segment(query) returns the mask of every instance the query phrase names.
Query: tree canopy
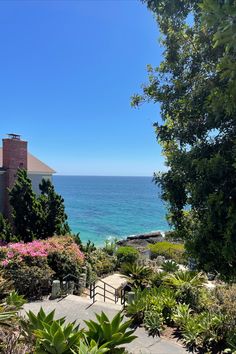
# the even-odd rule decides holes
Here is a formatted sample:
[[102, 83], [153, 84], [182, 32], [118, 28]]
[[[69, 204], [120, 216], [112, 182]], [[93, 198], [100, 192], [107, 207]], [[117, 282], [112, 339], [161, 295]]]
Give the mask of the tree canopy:
[[34, 239], [43, 239], [55, 235], [64, 235], [70, 233], [70, 229], [67, 221], [67, 216], [65, 213], [64, 201], [62, 197], [56, 193], [51, 181], [43, 179], [39, 187], [42, 193], [38, 196], [33, 192], [31, 180], [29, 179], [25, 170], [19, 169], [17, 175], [16, 181], [13, 187], [9, 193], [10, 203], [12, 207], [13, 225], [14, 232], [17, 238], [25, 242], [31, 241]]
[[228, 276], [236, 274], [236, 71], [236, 41], [235, 37], [236, 9], [236, 1], [198, 0], [143, 0], [153, 13], [157, 21], [161, 34], [161, 43], [164, 47], [163, 62], [157, 67], [148, 66], [148, 83], [143, 86], [143, 92], [132, 97], [132, 105], [138, 107], [141, 103], [150, 101], [160, 104], [161, 120], [154, 124], [158, 140], [162, 147], [166, 160], [167, 172], [155, 174], [155, 181], [162, 187], [162, 196], [168, 206], [168, 219], [173, 226], [177, 234], [185, 239], [188, 251], [196, 260], [199, 266], [206, 270], [216, 270]]

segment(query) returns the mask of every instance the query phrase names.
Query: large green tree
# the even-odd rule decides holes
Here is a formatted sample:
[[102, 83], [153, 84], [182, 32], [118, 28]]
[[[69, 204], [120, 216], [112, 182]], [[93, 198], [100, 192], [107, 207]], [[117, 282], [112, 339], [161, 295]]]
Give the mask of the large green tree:
[[11, 191], [9, 192], [10, 202], [12, 209], [14, 231], [19, 240], [26, 242], [32, 241], [34, 239], [44, 239], [50, 236], [57, 235], [64, 235], [70, 233], [70, 229], [67, 221], [67, 216], [65, 212], [64, 201], [62, 197], [56, 193], [54, 187], [50, 181], [43, 179], [39, 187], [42, 193], [38, 196], [33, 192], [31, 180], [27, 177], [27, 171], [19, 169], [17, 175], [17, 179]]
[[[158, 67], [148, 66], [149, 81], [143, 88], [143, 92], [133, 96], [132, 104], [138, 107], [141, 103], [152, 101], [160, 105], [161, 120], [154, 124], [158, 140], [162, 147], [166, 160], [167, 172], [155, 174], [155, 181], [162, 187], [162, 196], [169, 206], [168, 218], [178, 235], [185, 239], [188, 252], [197, 260], [198, 266], [207, 270], [216, 270], [228, 276], [236, 274], [236, 104], [233, 80], [235, 76], [234, 68], [226, 65], [227, 55], [235, 65], [235, 34], [222, 36], [222, 26], [227, 29], [227, 22], [235, 24], [235, 1], [160, 0], [143, 0], [156, 18], [161, 34], [161, 42], [164, 48], [163, 61]], [[224, 25], [218, 16], [221, 10], [224, 15]], [[231, 7], [231, 12], [227, 6]]]
[[12, 208], [12, 213], [14, 229], [14, 232], [17, 238], [22, 241], [27, 242], [31, 241], [36, 238], [40, 238], [41, 226], [42, 222], [43, 212], [41, 205], [38, 200], [35, 193], [33, 192], [31, 180], [29, 179], [25, 170], [19, 169], [17, 174], [17, 178], [13, 187], [10, 191], [9, 194], [10, 203]]
[[41, 195], [38, 200], [39, 200], [43, 210], [43, 216], [41, 233], [45, 237], [51, 236], [55, 234], [60, 235], [70, 234], [70, 229], [67, 220], [67, 216], [65, 212], [64, 200], [61, 196], [56, 193], [53, 185], [50, 180], [43, 179], [39, 187], [41, 191]]

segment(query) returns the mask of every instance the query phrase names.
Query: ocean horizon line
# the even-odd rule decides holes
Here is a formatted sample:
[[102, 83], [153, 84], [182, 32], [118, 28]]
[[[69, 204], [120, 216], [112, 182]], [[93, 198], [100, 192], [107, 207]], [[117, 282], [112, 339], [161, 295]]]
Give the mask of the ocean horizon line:
[[66, 177], [118, 177], [120, 178], [125, 177], [123, 178], [127, 177], [144, 178], [142, 177], [149, 178], [153, 178], [153, 175], [85, 175], [69, 174], [60, 174], [56, 173], [55, 175], [54, 173], [54, 178], [55, 176]]

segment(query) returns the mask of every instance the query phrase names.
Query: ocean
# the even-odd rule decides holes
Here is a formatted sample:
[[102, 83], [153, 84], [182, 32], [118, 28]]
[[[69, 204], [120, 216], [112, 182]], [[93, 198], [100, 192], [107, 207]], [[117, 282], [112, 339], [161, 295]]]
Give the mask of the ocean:
[[112, 238], [116, 238], [120, 239], [131, 235], [160, 230], [161, 231], [169, 230], [168, 224], [165, 218], [166, 210], [163, 202], [160, 197], [160, 190], [152, 181], [152, 177], [111, 177], [89, 176], [59, 176], [55, 175], [53, 179], [56, 191], [64, 198], [65, 206], [69, 224], [74, 233], [80, 233], [80, 237], [83, 242], [90, 240], [97, 245], [103, 245], [106, 239]]

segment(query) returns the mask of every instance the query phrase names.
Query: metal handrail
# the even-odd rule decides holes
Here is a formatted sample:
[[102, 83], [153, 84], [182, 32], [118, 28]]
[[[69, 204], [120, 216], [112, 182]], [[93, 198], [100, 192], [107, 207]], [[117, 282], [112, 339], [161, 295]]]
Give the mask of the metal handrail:
[[[91, 283], [90, 286], [90, 298], [93, 299], [93, 303], [95, 302], [95, 298], [98, 294], [102, 296], [103, 296], [104, 300], [105, 303], [106, 299], [110, 299], [110, 300], [115, 302], [115, 305], [118, 301], [118, 293], [116, 288], [107, 283], [100, 279], [99, 280], [105, 285], [102, 287], [98, 284], [96, 284], [96, 282]], [[108, 286], [115, 290], [115, 292], [114, 293], [105, 288]], [[101, 294], [97, 292], [96, 291], [97, 288], [99, 288], [103, 290], [103, 294]], [[109, 297], [108, 297], [106, 293], [108, 293], [112, 295], [114, 295], [114, 299], [112, 299]]]

